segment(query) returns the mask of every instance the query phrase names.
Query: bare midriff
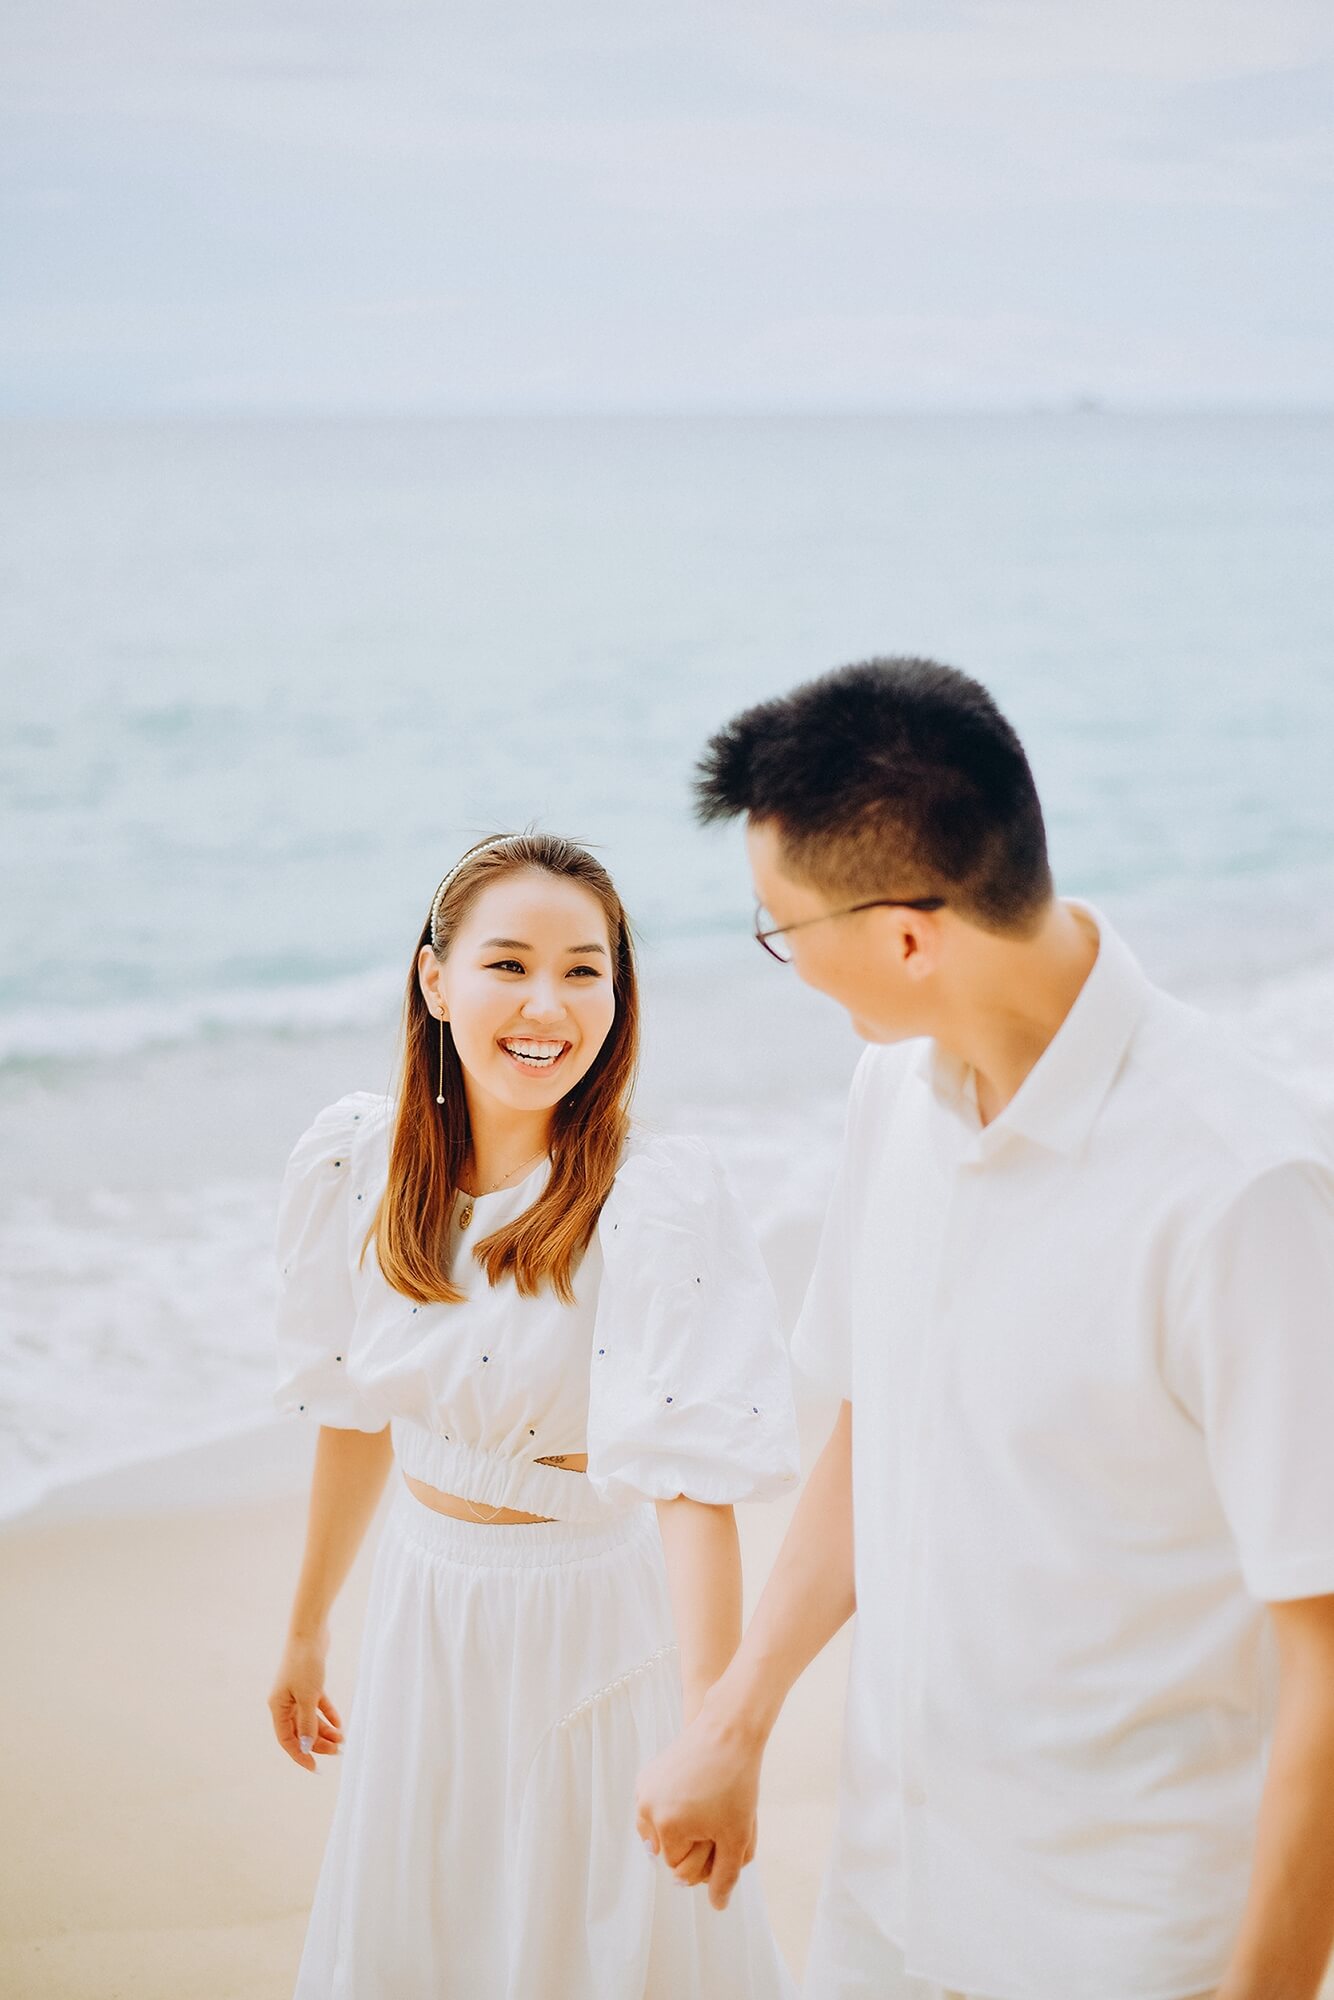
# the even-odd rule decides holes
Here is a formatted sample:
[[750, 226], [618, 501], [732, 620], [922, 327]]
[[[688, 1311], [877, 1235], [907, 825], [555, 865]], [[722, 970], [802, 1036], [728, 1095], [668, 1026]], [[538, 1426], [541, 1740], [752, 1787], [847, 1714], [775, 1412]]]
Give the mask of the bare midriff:
[[[506, 1508], [493, 1509], [483, 1503], [471, 1502], [463, 1497], [444, 1492], [404, 1473], [405, 1483], [415, 1496], [433, 1510], [457, 1519], [490, 1526], [536, 1524], [548, 1522], [553, 1518]], [[586, 1454], [567, 1454], [537, 1459], [536, 1463], [575, 1473], [586, 1472], [587, 1460]]]

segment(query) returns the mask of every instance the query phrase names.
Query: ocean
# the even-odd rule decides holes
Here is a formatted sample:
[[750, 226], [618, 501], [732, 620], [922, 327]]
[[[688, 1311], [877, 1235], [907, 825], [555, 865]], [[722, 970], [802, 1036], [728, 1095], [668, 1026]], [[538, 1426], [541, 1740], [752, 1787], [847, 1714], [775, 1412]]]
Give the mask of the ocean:
[[78, 1475], [263, 1423], [269, 1417], [272, 1205], [286, 1151], [320, 1105], [348, 1089], [388, 1084], [401, 988], [433, 887], [460, 849], [483, 832], [535, 823], [594, 843], [637, 919], [650, 1004], [644, 1110], [661, 1122], [708, 1132], [722, 1147], [775, 1257], [804, 1255], [831, 1166], [855, 1043], [840, 1016], [756, 950], [739, 833], [698, 830], [689, 813], [690, 766], [710, 731], [741, 705], [873, 652], [927, 652], [988, 683], [1027, 743], [1046, 807], [1058, 884], [1107, 910], [1160, 981], [1231, 1018], [1334, 1119], [1334, 417], [1033, 415], [164, 421], [0, 425], [0, 823], [6, 864], [0, 959], [0, 1513], [16, 1513]]

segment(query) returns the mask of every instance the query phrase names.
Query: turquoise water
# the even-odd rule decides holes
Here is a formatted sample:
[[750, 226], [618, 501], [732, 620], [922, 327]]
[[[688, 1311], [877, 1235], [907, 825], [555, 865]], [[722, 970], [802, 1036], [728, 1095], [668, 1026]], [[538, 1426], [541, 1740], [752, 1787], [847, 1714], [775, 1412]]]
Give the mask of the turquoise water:
[[[751, 908], [736, 834], [700, 832], [689, 819], [689, 769], [708, 732], [740, 705], [871, 651], [926, 651], [989, 683], [1027, 742], [1045, 800], [1059, 882], [1113, 911], [1160, 978], [1250, 1015], [1285, 1059], [1323, 1088], [1334, 954], [1334, 418], [1089, 416], [62, 425], [0, 426], [0, 648], [7, 719], [0, 754], [0, 829], [7, 866], [0, 950], [0, 1103], [21, 1140], [0, 1181], [0, 1396], [24, 1494], [97, 1457], [254, 1419], [266, 1384], [267, 1216], [280, 1157], [315, 1100], [381, 1077], [339, 1068], [384, 1057], [401, 979], [435, 881], [477, 832], [533, 820], [596, 842], [637, 915], [659, 1004], [662, 1093], [732, 1134], [757, 1204], [768, 1203], [789, 1115], [826, 1117], [848, 1056], [837, 1025], [758, 979], [743, 938]], [[737, 1064], [731, 1024], [761, 1040], [771, 1018], [796, 1040]]]
[[[734, 845], [689, 823], [687, 773], [708, 731], [740, 704], [872, 650], [924, 650], [968, 668], [990, 684], [1031, 746], [1064, 884], [1173, 909], [1218, 892], [1290, 898], [1334, 856], [1334, 591], [1334, 422], [1306, 419], [971, 418], [7, 428], [2, 439], [0, 573], [7, 714], [1, 830], [14, 870], [0, 970], [0, 1059], [138, 1045], [163, 1034], [284, 1017], [304, 994], [327, 1008], [361, 976], [398, 961], [440, 872], [475, 830], [536, 819], [599, 842], [651, 937], [703, 934], [737, 923], [743, 902]], [[96, 946], [96, 986], [70, 980], [69, 944], [81, 932]]]

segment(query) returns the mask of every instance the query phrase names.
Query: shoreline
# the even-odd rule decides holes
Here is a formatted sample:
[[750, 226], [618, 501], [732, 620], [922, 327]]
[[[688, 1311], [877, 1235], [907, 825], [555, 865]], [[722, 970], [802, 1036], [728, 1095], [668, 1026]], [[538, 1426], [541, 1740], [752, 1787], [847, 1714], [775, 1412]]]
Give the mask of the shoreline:
[[[100, 1502], [57, 1499], [70, 1488], [111, 1477], [107, 1504], [120, 1506], [121, 1470], [162, 1457], [162, 1437], [179, 1430], [225, 1455], [224, 1439], [268, 1431], [269, 1325], [272, 1308], [271, 1222], [284, 1158], [316, 1110], [348, 1087], [386, 1088], [393, 1068], [394, 1021], [375, 1025], [313, 1024], [307, 1035], [144, 1050], [126, 1061], [50, 1072], [2, 1096], [23, 1183], [0, 1208], [0, 1260], [13, 1270], [5, 1306], [14, 1331], [10, 1384], [17, 1433], [12, 1491], [0, 1498], [0, 1526]], [[765, 1246], [778, 1292], [791, 1311], [800, 1296], [837, 1151], [849, 1079], [862, 1046], [828, 1001], [762, 963], [747, 939], [676, 940], [646, 975], [647, 1056], [636, 1109], [645, 1124], [695, 1132], [718, 1149]], [[1334, 1077], [1323, 1026], [1334, 998], [1334, 961], [1321, 955], [1305, 969], [1287, 962], [1219, 1011], [1334, 1136]], [[115, 1440], [105, 1463], [90, 1445]]]
[[58, 1480], [28, 1506], [0, 1517], [0, 1539], [60, 1523], [148, 1516], [288, 1498], [308, 1480], [314, 1452], [314, 1434], [305, 1435], [305, 1426], [277, 1416], [249, 1428], [232, 1430], [148, 1456], [136, 1456]]
[[[88, 1514], [150, 1512], [165, 1508], [288, 1493], [308, 1477], [313, 1443], [304, 1450], [283, 1438], [289, 1424], [299, 1434], [305, 1427], [254, 1403], [232, 1423], [211, 1435], [165, 1448], [138, 1447], [127, 1438], [121, 1455], [102, 1465], [70, 1471], [56, 1464], [43, 1468], [44, 1486], [30, 1499], [21, 1487], [0, 1502], [0, 1537], [13, 1528]], [[822, 1165], [832, 1177], [836, 1120], [830, 1115], [813, 1147], [816, 1163], [812, 1180], [812, 1157], [774, 1157], [769, 1147], [750, 1154], [743, 1134], [734, 1134], [730, 1143], [712, 1140], [728, 1161], [729, 1175], [753, 1211], [757, 1176], [768, 1182], [768, 1214], [756, 1231], [789, 1334], [814, 1258], [824, 1203]], [[251, 1324], [267, 1323], [272, 1307], [261, 1301], [250, 1317]], [[136, 1420], [148, 1430], [148, 1412]], [[269, 1278], [265, 1245], [265, 1285]], [[706, 1118], [693, 1122], [706, 1130]]]

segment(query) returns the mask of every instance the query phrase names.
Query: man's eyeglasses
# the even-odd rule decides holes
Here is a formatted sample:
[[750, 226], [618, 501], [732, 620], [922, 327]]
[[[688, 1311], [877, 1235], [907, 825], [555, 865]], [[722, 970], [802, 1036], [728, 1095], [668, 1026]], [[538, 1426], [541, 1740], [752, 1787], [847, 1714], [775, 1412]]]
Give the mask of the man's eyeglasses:
[[841, 909], [829, 911], [788, 925], [775, 927], [767, 922], [769, 914], [762, 906], [757, 906], [754, 929], [754, 937], [772, 957], [783, 963], [791, 962], [792, 953], [782, 941], [792, 931], [837, 917], [879, 907], [907, 908], [925, 912], [935, 911], [945, 907], [946, 899], [942, 897], [927, 897], [916, 899], [872, 899]]

